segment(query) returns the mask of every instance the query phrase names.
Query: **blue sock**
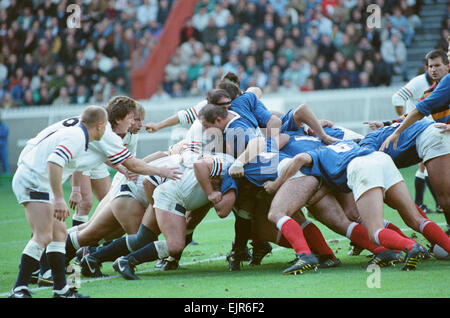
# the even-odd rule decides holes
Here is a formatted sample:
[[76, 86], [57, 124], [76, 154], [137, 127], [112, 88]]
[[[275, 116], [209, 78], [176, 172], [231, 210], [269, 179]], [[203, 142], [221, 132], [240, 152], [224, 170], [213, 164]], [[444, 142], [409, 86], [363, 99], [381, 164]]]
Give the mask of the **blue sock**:
[[38, 261], [32, 257], [26, 254], [22, 254], [20, 266], [19, 264], [19, 272], [18, 277], [14, 286], [14, 288], [20, 286], [28, 286], [32, 273], [39, 269], [39, 261]]
[[127, 259], [129, 257], [133, 257], [136, 259], [137, 263], [136, 265], [142, 263], [154, 261], [158, 259], [158, 253], [156, 249], [154, 241], [138, 250], [127, 255]]
[[126, 255], [130, 252], [127, 245], [126, 241], [126, 237], [122, 237], [115, 240], [106, 246], [101, 247], [95, 252], [90, 255], [100, 262], [115, 261], [118, 257]]

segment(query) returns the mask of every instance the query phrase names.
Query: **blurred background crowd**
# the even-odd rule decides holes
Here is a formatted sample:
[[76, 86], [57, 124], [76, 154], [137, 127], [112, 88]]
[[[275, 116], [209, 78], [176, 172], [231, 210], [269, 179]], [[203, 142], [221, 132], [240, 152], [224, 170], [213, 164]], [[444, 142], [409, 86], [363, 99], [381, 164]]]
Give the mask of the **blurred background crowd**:
[[[277, 93], [390, 85], [393, 75], [399, 75], [405, 81], [417, 74], [409, 74], [406, 65], [407, 51], [414, 39], [415, 30], [422, 24], [419, 14], [422, 0], [200, 0], [191, 19], [187, 21], [180, 35], [182, 42], [166, 67], [164, 79], [152, 99], [158, 100], [176, 97], [202, 96], [213, 87], [222, 74], [231, 71], [239, 75], [243, 89], [252, 85], [261, 87], [265, 93]], [[37, 105], [102, 104], [115, 94], [130, 94], [130, 73], [143, 65], [157, 43], [175, 0], [0, 0], [0, 108], [7, 108]], [[76, 2], [81, 8], [81, 28], [68, 28], [66, 23], [70, 13], [66, 12], [67, 5]], [[435, 45], [447, 50], [446, 37], [450, 28], [450, 4], [442, 17], [442, 41]], [[367, 22], [373, 12], [367, 12], [367, 5], [374, 3], [381, 9], [380, 27], [369, 27]]]

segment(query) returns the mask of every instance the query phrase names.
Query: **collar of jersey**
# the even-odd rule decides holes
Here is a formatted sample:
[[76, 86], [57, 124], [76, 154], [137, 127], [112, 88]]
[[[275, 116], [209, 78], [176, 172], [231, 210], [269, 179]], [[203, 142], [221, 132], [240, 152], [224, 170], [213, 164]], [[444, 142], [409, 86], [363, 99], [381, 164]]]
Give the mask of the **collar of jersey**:
[[230, 124], [241, 117], [238, 113], [234, 112], [235, 111], [228, 110], [228, 112], [233, 114], [236, 116], [230, 120], [225, 127], [224, 131], [228, 129]]
[[88, 148], [89, 140], [89, 135], [87, 129], [84, 124], [80, 123], [79, 125], [83, 132], [85, 136], [85, 150], [89, 149]]

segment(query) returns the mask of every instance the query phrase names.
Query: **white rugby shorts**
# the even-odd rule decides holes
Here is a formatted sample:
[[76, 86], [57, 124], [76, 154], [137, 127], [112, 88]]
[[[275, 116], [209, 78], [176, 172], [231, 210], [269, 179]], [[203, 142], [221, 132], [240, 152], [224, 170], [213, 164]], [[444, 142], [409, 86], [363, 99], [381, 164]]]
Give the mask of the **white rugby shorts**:
[[349, 164], [347, 168], [347, 185], [353, 192], [354, 197], [356, 201], [367, 191], [373, 188], [380, 187], [384, 189], [383, 193], [389, 189], [390, 187], [403, 180], [403, 178], [390, 156], [382, 152], [377, 151], [368, 155], [355, 158]]
[[437, 157], [445, 155], [450, 153], [450, 133], [440, 133], [441, 129], [438, 128], [433, 125], [429, 125], [421, 134], [417, 136], [416, 141], [416, 149], [419, 156], [423, 161], [424, 163], [429, 160]]
[[51, 203], [54, 197], [49, 183], [37, 174], [27, 167], [23, 165], [19, 165], [14, 175], [12, 182], [12, 188], [15, 195], [20, 205], [27, 202], [40, 202]]
[[185, 216], [186, 211], [194, 210], [203, 206], [209, 203], [209, 201], [196, 179], [193, 169], [186, 169], [183, 174], [182, 178], [179, 180], [170, 180], [156, 187], [153, 194], [154, 203], [153, 207], [181, 216]]
[[85, 176], [89, 176], [92, 179], [100, 179], [105, 178], [110, 176], [109, 169], [108, 171], [108, 166], [104, 163], [103, 163], [98, 166], [92, 169], [87, 171], [83, 171], [83, 173], [81, 173]]
[[143, 207], [145, 209], [148, 207], [149, 203], [147, 196], [142, 183], [144, 179], [144, 175], [139, 175], [136, 183], [123, 177], [123, 182], [119, 183], [117, 181], [113, 188], [112, 186], [109, 194], [111, 201], [116, 198], [125, 196], [127, 197], [131, 197], [137, 200]]
[[[286, 167], [293, 159], [291, 158], [284, 158], [279, 164], [277, 168], [278, 176], [280, 176], [283, 171]], [[305, 176], [308, 176], [304, 174], [299, 170], [292, 176], [288, 180]]]

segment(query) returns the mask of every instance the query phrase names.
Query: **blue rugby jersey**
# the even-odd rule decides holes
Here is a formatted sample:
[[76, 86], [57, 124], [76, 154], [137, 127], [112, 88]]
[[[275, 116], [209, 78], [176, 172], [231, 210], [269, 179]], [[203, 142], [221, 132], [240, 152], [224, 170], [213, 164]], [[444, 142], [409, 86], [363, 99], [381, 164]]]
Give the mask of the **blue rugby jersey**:
[[[384, 152], [391, 156], [391, 157], [398, 168], [404, 168], [418, 163], [422, 160], [418, 156], [416, 148], [416, 138], [427, 128], [435, 122], [425, 120], [421, 120], [416, 122], [406, 129], [399, 137], [396, 150], [393, 149], [393, 143], [390, 143], [388, 148]], [[400, 123], [396, 123], [389, 126], [385, 126], [369, 133], [360, 141], [359, 145], [362, 147], [367, 147], [374, 150], [378, 150], [384, 141], [396, 130]]]
[[438, 122], [450, 124], [450, 74], [447, 74], [439, 83], [430, 94], [416, 104], [416, 107], [419, 112], [425, 116], [431, 115], [436, 122]]
[[300, 169], [304, 174], [321, 177], [326, 184], [332, 189], [338, 192], [351, 192], [347, 185], [347, 166], [354, 158], [370, 154], [375, 151], [373, 149], [363, 148], [354, 142], [352, 141], [341, 141], [333, 143], [332, 145], [322, 147], [306, 152], [308, 154], [312, 157], [313, 162], [311, 167], [307, 167], [305, 166]]

